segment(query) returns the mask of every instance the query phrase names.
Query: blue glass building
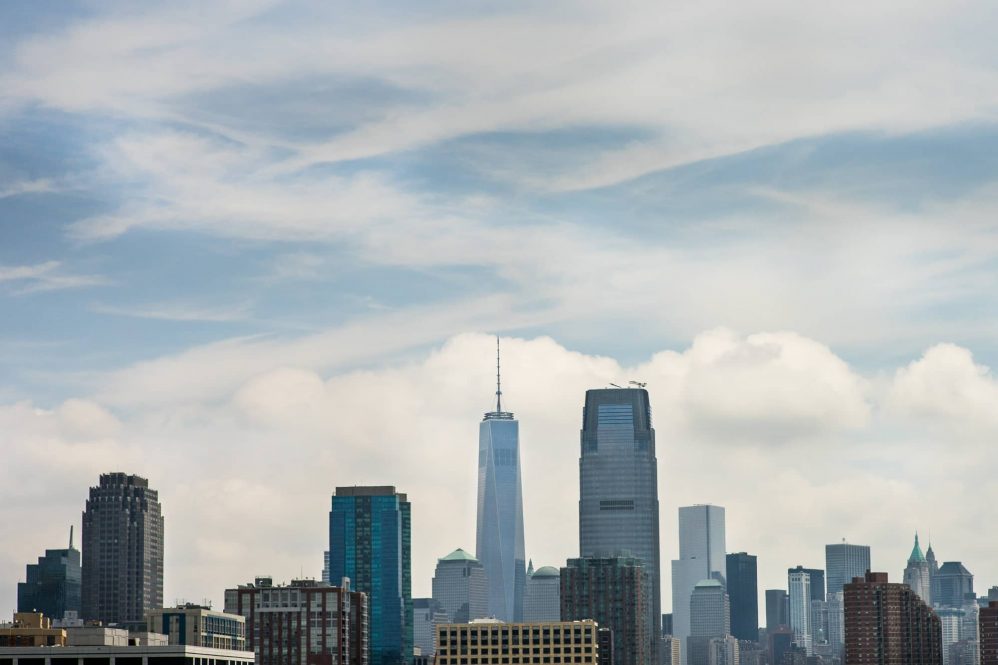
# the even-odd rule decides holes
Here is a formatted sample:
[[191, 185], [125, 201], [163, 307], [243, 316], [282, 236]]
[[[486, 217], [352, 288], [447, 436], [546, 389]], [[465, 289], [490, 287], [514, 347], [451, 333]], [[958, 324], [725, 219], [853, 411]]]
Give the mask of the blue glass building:
[[497, 397], [496, 410], [485, 414], [479, 429], [478, 480], [476, 544], [476, 556], [485, 569], [488, 585], [489, 613], [496, 618], [507, 622], [522, 621], [526, 583], [525, 552], [518, 433], [518, 423], [511, 412], [502, 411], [501, 388], [498, 382], [498, 357], [497, 353]]
[[370, 665], [396, 665], [413, 662], [413, 612], [411, 590], [411, 514], [406, 495], [398, 493], [393, 486], [373, 487], [338, 487], [332, 499], [332, 508], [329, 517], [329, 579], [336, 580], [346, 577], [350, 579], [354, 590], [367, 593], [368, 599], [370, 633], [368, 641]]
[[644, 633], [651, 639], [652, 662], [657, 662], [659, 628], [661, 617], [661, 574], [659, 538], [659, 508], [657, 486], [657, 463], [648, 392], [643, 389], [590, 389], [586, 394], [581, 435], [579, 525], [581, 557], [602, 557], [626, 554], [641, 559], [647, 572], [646, 579], [646, 625]]
[[39, 558], [37, 564], [27, 564], [26, 569], [26, 581], [17, 584], [17, 612], [40, 612], [50, 619], [62, 620], [68, 612], [79, 614], [81, 610], [81, 552], [73, 547], [71, 530], [69, 549], [47, 549], [43, 557]]

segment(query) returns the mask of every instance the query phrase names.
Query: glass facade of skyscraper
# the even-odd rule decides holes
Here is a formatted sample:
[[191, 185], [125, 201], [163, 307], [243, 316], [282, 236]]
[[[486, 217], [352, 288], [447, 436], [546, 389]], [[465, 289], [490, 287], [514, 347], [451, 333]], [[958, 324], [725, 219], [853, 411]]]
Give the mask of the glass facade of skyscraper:
[[731, 634], [739, 640], [758, 641], [759, 629], [757, 573], [757, 557], [746, 552], [726, 554], [726, 567], [727, 589], [730, 600], [730, 612]]
[[[484, 568], [488, 584], [488, 612], [497, 619], [509, 622], [522, 620], [526, 578], [522, 494], [520, 467], [518, 424], [512, 413], [501, 410], [501, 401], [497, 400], [496, 410], [485, 414], [479, 428], [476, 556]], [[497, 390], [497, 398], [502, 392]]]
[[851, 582], [853, 578], [862, 577], [870, 570], [871, 551], [869, 546], [844, 543], [825, 545], [825, 555], [827, 578], [827, 593], [842, 592], [844, 585]]
[[37, 564], [27, 564], [26, 582], [17, 583], [17, 612], [40, 612], [50, 619], [57, 620], [63, 619], [67, 612], [77, 613], [81, 612], [81, 552], [70, 545], [69, 549], [46, 550], [44, 557], [39, 558]]
[[653, 660], [657, 658], [661, 600], [659, 530], [659, 513], [655, 440], [648, 394], [645, 389], [598, 389], [587, 391], [583, 416], [580, 463], [580, 552], [583, 557], [605, 556], [626, 553], [642, 560], [646, 571], [646, 625], [643, 632], [651, 641]]
[[411, 514], [406, 495], [397, 493], [394, 487], [339, 487], [332, 499], [332, 509], [329, 516], [329, 577], [334, 580], [349, 577], [353, 590], [368, 593], [370, 634], [369, 647], [371, 665], [395, 665], [412, 662], [413, 630], [413, 617], [411, 593]]

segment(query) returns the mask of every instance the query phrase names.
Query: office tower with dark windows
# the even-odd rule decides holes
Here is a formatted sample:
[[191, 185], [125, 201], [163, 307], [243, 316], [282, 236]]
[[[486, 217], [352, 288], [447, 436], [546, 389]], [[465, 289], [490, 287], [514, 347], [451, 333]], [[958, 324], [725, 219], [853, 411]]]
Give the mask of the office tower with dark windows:
[[887, 574], [868, 572], [865, 576], [846, 584], [843, 591], [845, 612], [845, 663], [852, 665], [942, 665], [942, 637], [939, 617], [905, 584], [889, 583]]
[[648, 392], [644, 389], [590, 389], [586, 392], [581, 435], [579, 523], [581, 557], [591, 557], [624, 554], [638, 558], [643, 562], [646, 588], [643, 594], [645, 618], [643, 633], [653, 656], [657, 655], [659, 645], [661, 606], [658, 485], [655, 440]]
[[854, 577], [862, 577], [870, 570], [871, 552], [870, 547], [865, 545], [856, 545], [843, 542], [836, 544], [829, 544], [825, 546], [825, 555], [827, 583], [827, 593], [842, 592], [844, 584], [851, 582]]
[[51, 619], [62, 620], [68, 615], [73, 617], [81, 612], [81, 552], [74, 548], [71, 528], [68, 549], [46, 549], [44, 556], [39, 558], [36, 564], [28, 564], [26, 568], [26, 581], [17, 583], [17, 612], [38, 612]]
[[731, 633], [736, 639], [756, 642], [759, 638], [759, 632], [757, 568], [757, 556], [741, 552], [726, 555], [726, 573], [727, 591], [730, 601], [730, 611]]
[[931, 595], [931, 576], [930, 565], [921, 551], [917, 532], [914, 539], [914, 545], [903, 573], [903, 583], [907, 584], [929, 607], [934, 602]]
[[367, 644], [369, 627], [369, 600], [367, 594], [350, 590], [350, 580], [341, 580], [339, 588], [310, 580], [293, 580], [290, 585], [274, 585], [272, 579], [260, 577], [252, 583], [225, 590], [224, 612], [245, 617], [246, 648], [255, 651], [257, 665], [369, 665]]
[[805, 650], [808, 656], [813, 655], [813, 627], [812, 629], [810, 574], [799, 566], [788, 571], [789, 621], [794, 634], [794, 643]]
[[438, 560], [432, 583], [432, 597], [447, 616], [447, 623], [466, 623], [472, 620], [489, 616], [488, 603], [488, 585], [484, 568], [478, 560], [460, 548]]
[[766, 616], [766, 625], [767, 633], [771, 633], [781, 626], [789, 626], [789, 600], [787, 592], [781, 589], [767, 589], [765, 592]]
[[544, 566], [531, 573], [528, 577], [526, 597], [524, 607], [524, 622], [530, 622], [560, 621], [560, 570], [551, 566]]
[[[614, 665], [644, 665], [655, 662], [652, 658], [652, 638], [647, 635], [647, 607], [649, 603], [645, 594], [648, 588], [643, 560], [632, 557], [616, 556], [612, 557], [586, 557], [568, 560], [560, 572], [561, 617], [563, 621], [595, 620], [601, 628], [612, 630]], [[659, 632], [655, 630], [655, 641], [659, 642]]]
[[555, 665], [602, 665], [612, 662], [599, 639], [600, 627], [592, 620], [554, 622], [506, 623], [492, 619], [476, 621], [470, 624], [444, 624], [437, 628], [436, 665], [508, 665], [512, 664], [525, 665], [548, 663]]
[[998, 665], [998, 600], [991, 600], [986, 607], [982, 607], [979, 612], [980, 665]]
[[413, 653], [413, 620], [411, 594], [411, 516], [410, 505], [405, 494], [397, 493], [393, 486], [337, 487], [329, 517], [329, 575], [332, 580], [350, 579], [353, 590], [367, 594], [370, 620], [369, 659], [371, 665], [394, 665], [411, 662]]
[[150, 489], [146, 478], [122, 473], [109, 473], [100, 475], [98, 487], [91, 487], [82, 518], [81, 592], [82, 619], [106, 623], [115, 623], [131, 630], [144, 630], [145, 616], [149, 610], [163, 607], [163, 556], [164, 522], [157, 491]]
[[522, 491], [521, 484], [518, 423], [512, 412], [504, 411], [501, 404], [502, 393], [499, 381], [498, 344], [497, 338], [497, 385], [495, 410], [485, 414], [479, 428], [476, 556], [484, 567], [488, 584], [488, 609], [490, 615], [507, 622], [521, 620], [526, 581]]
[[958, 608], [963, 606], [966, 600], [974, 595], [973, 584], [973, 574], [960, 562], [944, 562], [935, 575], [935, 591], [939, 595], [933, 595], [932, 602], [941, 606]]
[[683, 659], [687, 660], [688, 649], [685, 640], [690, 636], [690, 597], [696, 584], [707, 579], [714, 579], [724, 582], [726, 570], [725, 537], [725, 508], [706, 504], [678, 508], [679, 560], [672, 560], [672, 598], [674, 635], [682, 640]]

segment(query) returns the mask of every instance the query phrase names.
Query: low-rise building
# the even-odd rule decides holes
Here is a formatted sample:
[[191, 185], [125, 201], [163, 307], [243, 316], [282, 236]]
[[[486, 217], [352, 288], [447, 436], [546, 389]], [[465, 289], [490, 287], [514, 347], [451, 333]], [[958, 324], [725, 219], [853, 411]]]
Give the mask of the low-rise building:
[[0, 647], [0, 665], [77, 665], [81, 663], [88, 665], [254, 665], [253, 652], [224, 650], [180, 645], [161, 645], [157, 646], [78, 646]]
[[147, 613], [147, 624], [150, 631], [167, 634], [170, 644], [198, 646], [223, 649], [246, 650], [246, 619], [242, 615], [216, 611], [208, 607], [189, 603], [173, 608], [156, 609]]
[[61, 628], [52, 628], [50, 619], [42, 614], [34, 612], [19, 612], [14, 614], [14, 621], [9, 624], [0, 624], [0, 647], [64, 646], [66, 642], [66, 630]]
[[598, 625], [592, 620], [556, 622], [521, 623], [506, 624], [496, 620], [477, 620], [467, 624], [445, 624], [437, 627], [436, 665], [563, 665], [570, 664], [597, 665], [601, 663], [598, 645]]

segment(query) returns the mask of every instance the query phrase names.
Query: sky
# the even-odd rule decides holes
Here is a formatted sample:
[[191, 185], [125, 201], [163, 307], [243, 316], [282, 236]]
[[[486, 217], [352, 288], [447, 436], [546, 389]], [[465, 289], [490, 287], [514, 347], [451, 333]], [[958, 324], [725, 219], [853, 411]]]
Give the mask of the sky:
[[494, 401], [494, 335], [502, 336], [504, 405], [520, 420], [527, 553], [537, 567], [578, 555], [578, 441], [584, 390], [634, 380], [648, 383], [657, 435], [665, 611], [670, 607], [669, 560], [678, 555], [676, 508], [702, 502], [726, 506], [728, 549], [759, 555], [760, 589], [785, 587], [788, 566], [823, 567], [825, 543], [871, 544], [873, 567], [899, 579], [917, 530], [942, 561], [961, 560], [974, 574], [978, 593], [998, 583], [998, 537], [990, 527], [997, 503], [998, 353], [998, 5], [982, 1], [812, 4], [786, 1], [706, 2], [176, 2], [168, 4], [14, 0], [0, 6], [0, 594], [0, 618], [11, 615], [25, 567], [49, 548], [63, 547], [102, 471], [136, 472], [159, 491], [166, 523], [166, 600], [221, 601], [225, 590], [265, 573], [279, 580], [320, 575], [331, 493], [337, 485], [394, 484], [413, 504], [413, 593], [429, 596], [435, 561], [457, 547], [474, 550], [477, 426]]

